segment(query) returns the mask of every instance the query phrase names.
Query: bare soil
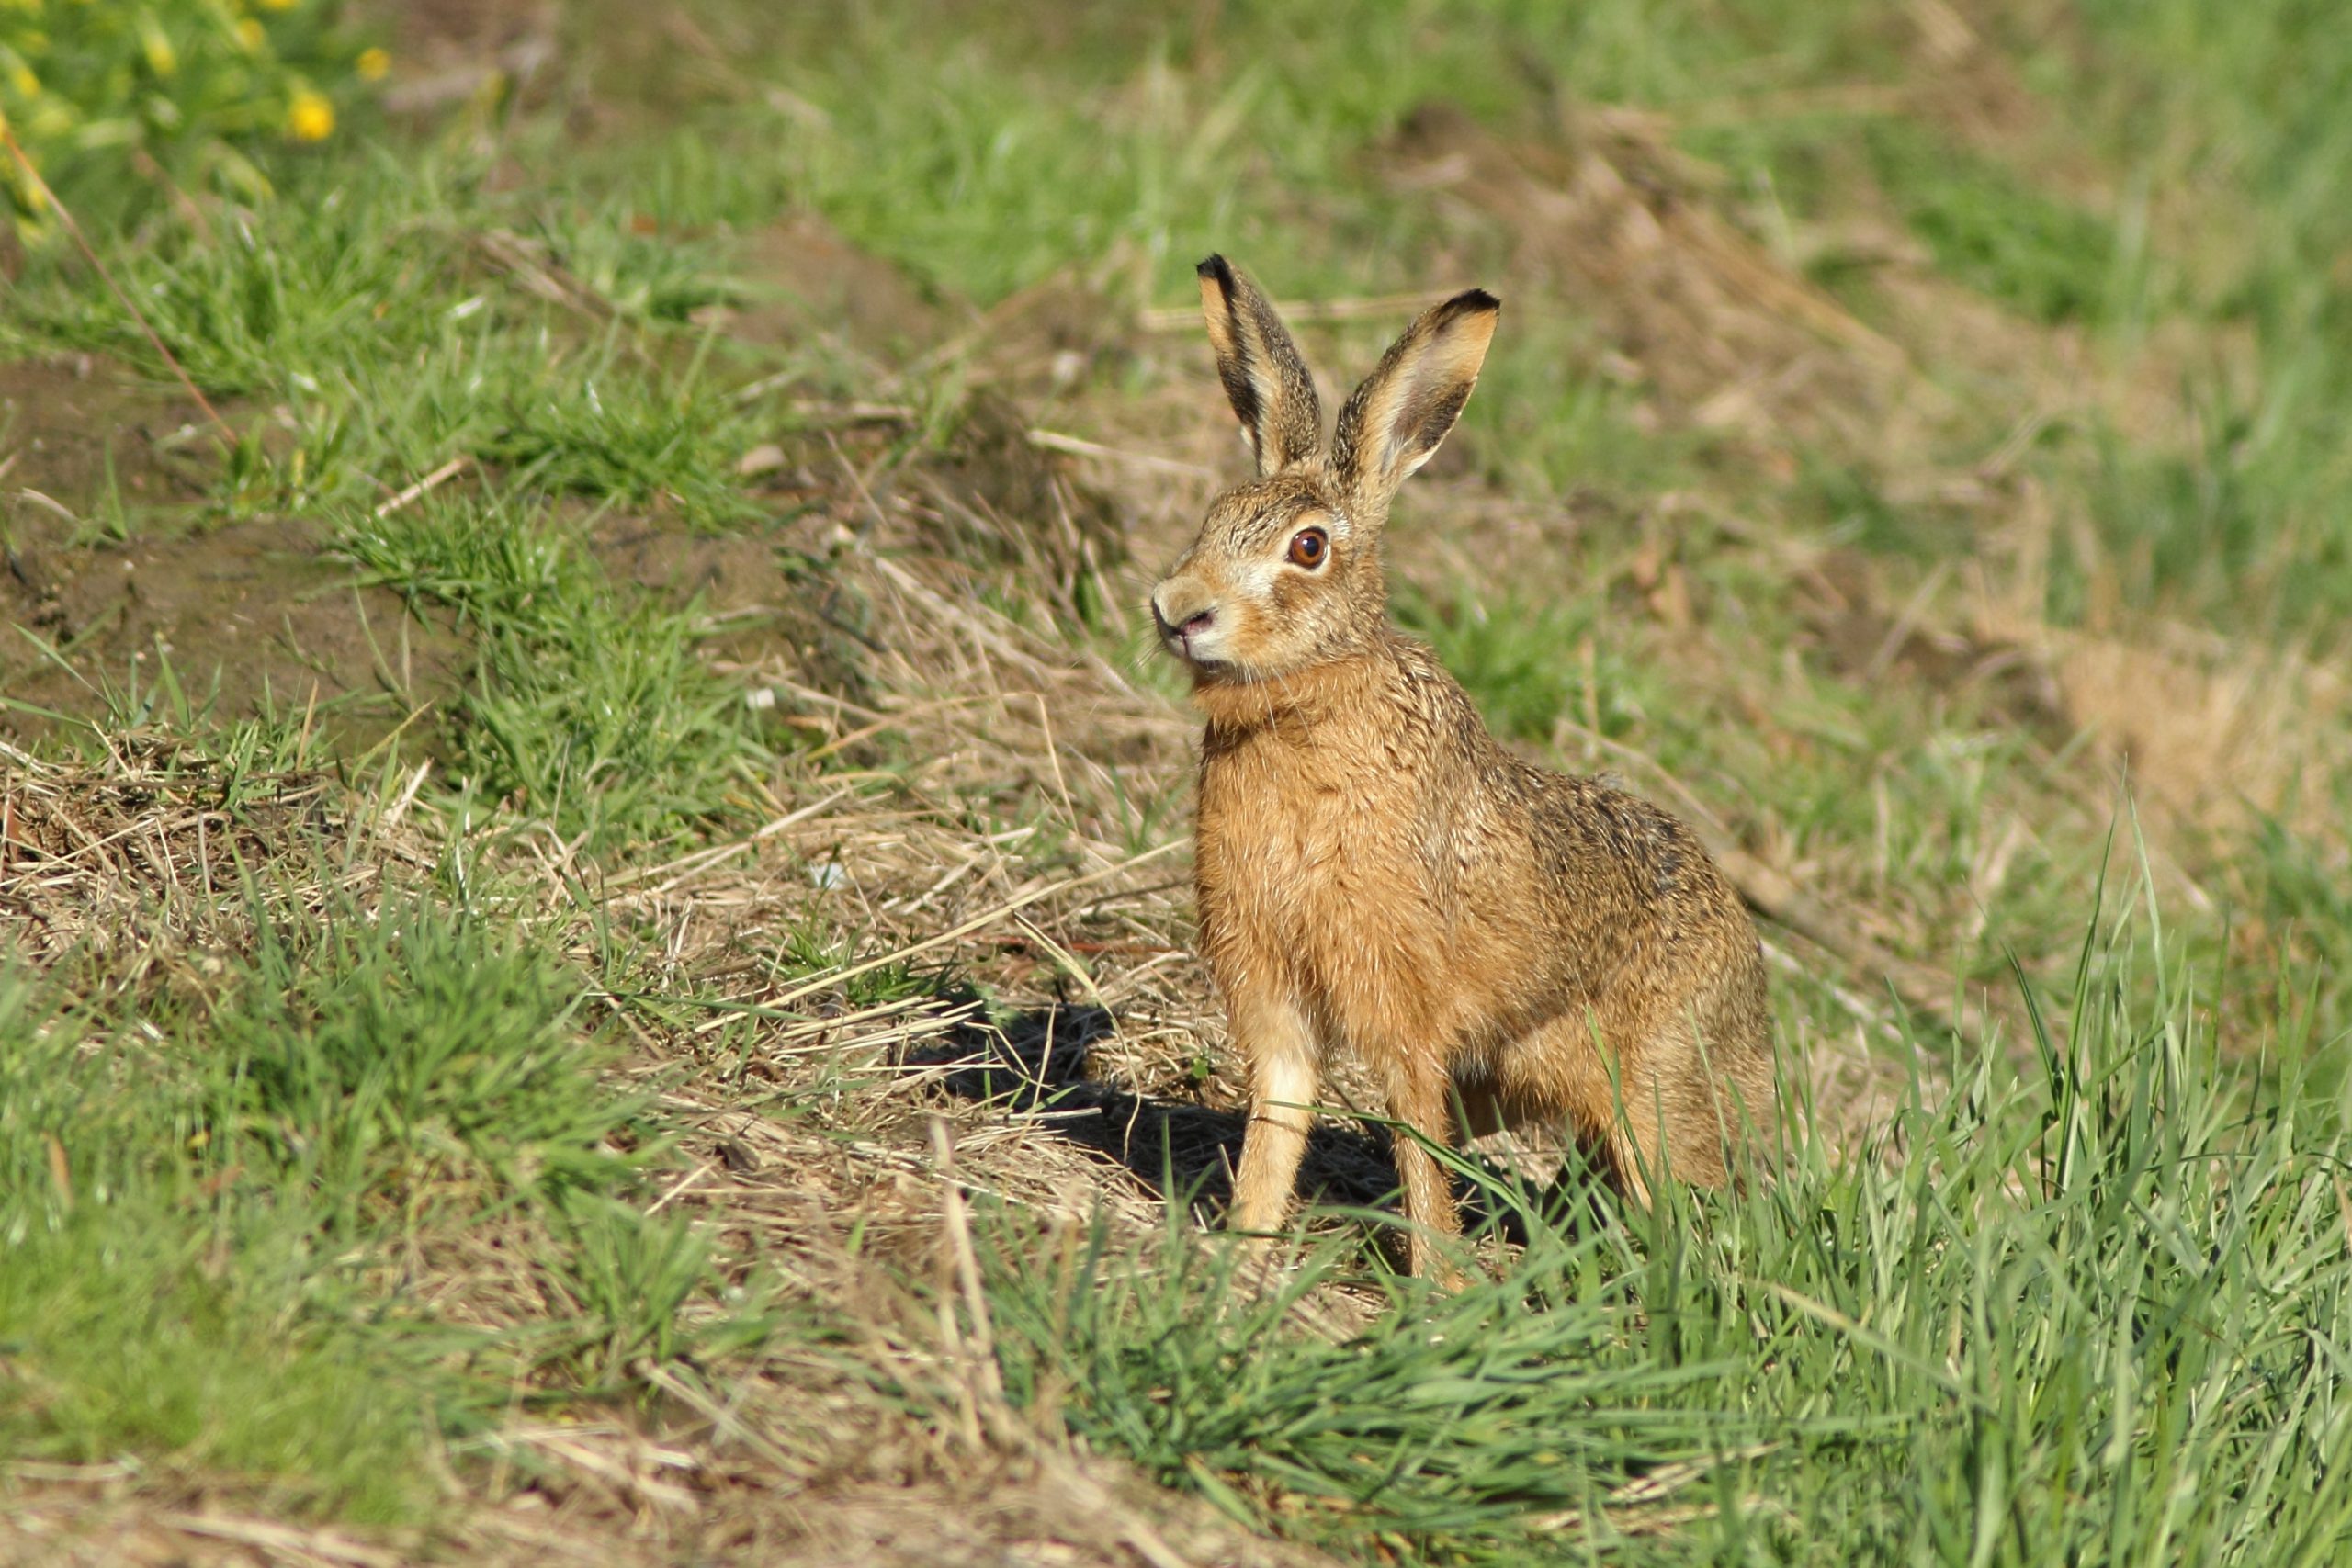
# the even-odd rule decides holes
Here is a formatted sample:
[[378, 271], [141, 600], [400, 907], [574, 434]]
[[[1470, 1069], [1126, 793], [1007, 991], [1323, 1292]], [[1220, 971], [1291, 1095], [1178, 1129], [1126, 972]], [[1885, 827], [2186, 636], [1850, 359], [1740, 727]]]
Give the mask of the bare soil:
[[314, 524], [288, 518], [211, 524], [203, 513], [204, 489], [218, 467], [217, 445], [183, 393], [162, 393], [106, 361], [0, 365], [0, 610], [11, 633], [0, 646], [0, 731], [28, 737], [52, 728], [58, 717], [91, 719], [174, 680], [194, 705], [232, 719], [266, 707], [309, 711], [343, 739], [371, 740], [449, 688], [466, 660], [465, 642], [444, 619], [412, 611], [397, 594], [358, 583], [349, 565], [329, 558]]

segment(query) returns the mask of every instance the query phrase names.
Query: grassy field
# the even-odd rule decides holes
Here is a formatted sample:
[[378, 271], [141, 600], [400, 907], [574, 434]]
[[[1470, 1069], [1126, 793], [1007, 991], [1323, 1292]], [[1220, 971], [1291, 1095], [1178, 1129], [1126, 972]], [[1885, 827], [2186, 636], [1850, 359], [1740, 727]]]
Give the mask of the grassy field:
[[[393, 64], [322, 142], [250, 144], [273, 192], [79, 158], [54, 171], [106, 273], [54, 235], [0, 254], [0, 1562], [2329, 1563], [2352, 1551], [2352, 33], [2301, 0], [1911, 0], [1905, 6], [1421, 0], [1349, 18], [1310, 6], [371, 4], [347, 9]], [[1399, 1275], [1385, 1133], [1345, 1073], [1307, 1165], [1316, 1202], [1282, 1269], [1257, 1272], [1217, 1236], [1243, 1089], [1193, 941], [1187, 841], [1193, 724], [1141, 604], [1239, 458], [1193, 307], [1192, 263], [1215, 248], [1257, 273], [1334, 381], [1362, 373], [1424, 298], [1485, 283], [1506, 309], [1477, 397], [1397, 516], [1397, 608], [1528, 756], [1619, 775], [1699, 825], [1760, 916], [1791, 1113], [1777, 1185], [1628, 1213], [1559, 1150], [1504, 1142], [1453, 1162], [1476, 1218], [1476, 1284], [1446, 1296]]]

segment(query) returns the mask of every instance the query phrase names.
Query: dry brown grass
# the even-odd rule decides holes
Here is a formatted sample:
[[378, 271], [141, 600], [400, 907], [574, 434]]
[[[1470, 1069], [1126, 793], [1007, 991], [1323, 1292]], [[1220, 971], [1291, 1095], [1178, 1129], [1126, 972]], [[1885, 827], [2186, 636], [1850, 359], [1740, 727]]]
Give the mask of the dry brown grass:
[[337, 894], [376, 903], [402, 875], [431, 864], [424, 836], [403, 820], [411, 802], [395, 799], [392, 811], [361, 811], [330, 772], [303, 764], [265, 773], [232, 775], [182, 738], [160, 729], [102, 734], [103, 758], [85, 764], [46, 761], [0, 740], [0, 924], [14, 953], [41, 965], [68, 964], [93, 982], [130, 990], [174, 984], [198, 995], [250, 937], [253, 897], [286, 899], [313, 916]]

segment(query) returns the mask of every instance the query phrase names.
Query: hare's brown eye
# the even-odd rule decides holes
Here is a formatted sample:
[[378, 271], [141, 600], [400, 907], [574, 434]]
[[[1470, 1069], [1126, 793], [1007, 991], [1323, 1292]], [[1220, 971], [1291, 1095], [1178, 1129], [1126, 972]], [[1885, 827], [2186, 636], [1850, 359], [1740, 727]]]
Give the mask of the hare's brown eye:
[[1308, 527], [1298, 532], [1290, 542], [1288, 556], [1291, 562], [1300, 567], [1312, 570], [1320, 566], [1328, 555], [1328, 535], [1320, 527]]

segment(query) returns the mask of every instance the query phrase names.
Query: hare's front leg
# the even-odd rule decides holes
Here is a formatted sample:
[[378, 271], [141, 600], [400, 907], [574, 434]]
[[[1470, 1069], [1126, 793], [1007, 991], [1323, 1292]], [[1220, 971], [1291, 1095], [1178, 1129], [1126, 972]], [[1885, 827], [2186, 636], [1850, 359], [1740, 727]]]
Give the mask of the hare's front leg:
[[1408, 1232], [1408, 1258], [1412, 1273], [1425, 1278], [1434, 1276], [1449, 1286], [1458, 1285], [1460, 1278], [1438, 1252], [1443, 1242], [1460, 1236], [1460, 1216], [1447, 1175], [1429, 1145], [1452, 1144], [1452, 1080], [1441, 1062], [1408, 1059], [1397, 1062], [1389, 1075], [1389, 1113], [1397, 1124], [1393, 1134], [1394, 1159], [1403, 1189]]
[[1250, 1079], [1250, 1106], [1231, 1215], [1232, 1228], [1260, 1234], [1280, 1231], [1285, 1222], [1305, 1150], [1319, 1082], [1319, 1055], [1313, 1029], [1294, 998], [1254, 987], [1231, 995], [1228, 1013], [1230, 1035], [1247, 1056]]

